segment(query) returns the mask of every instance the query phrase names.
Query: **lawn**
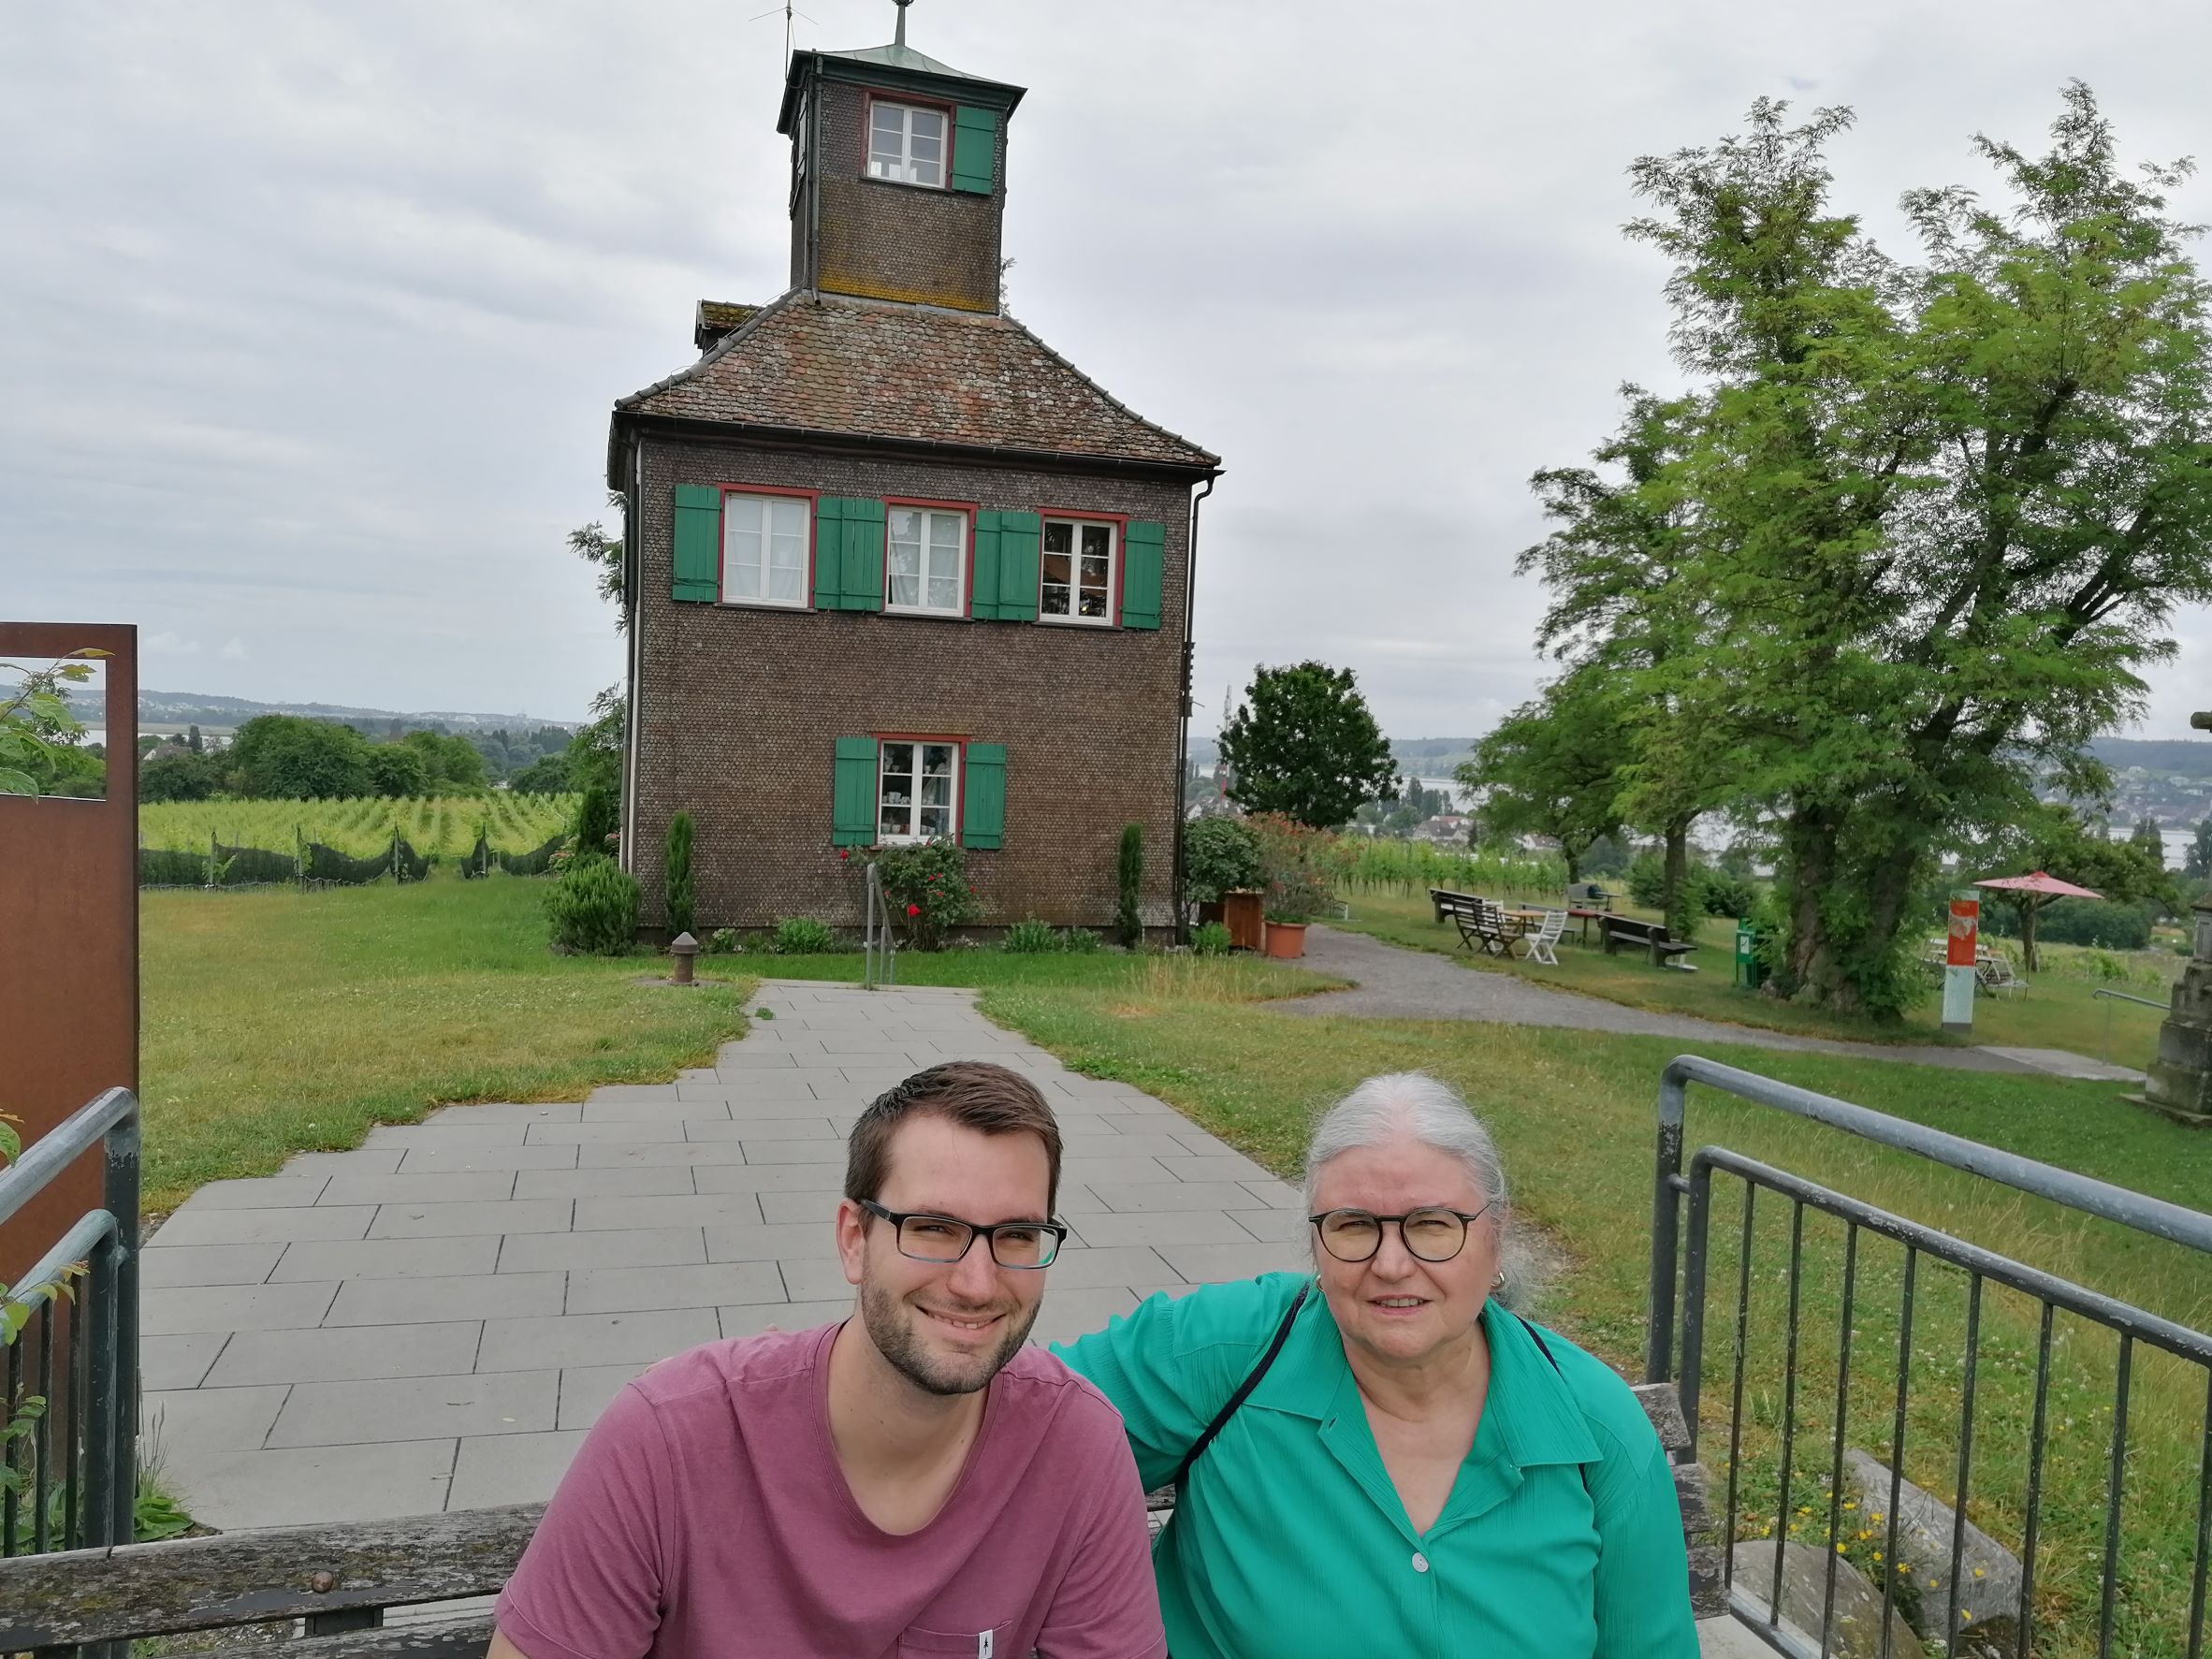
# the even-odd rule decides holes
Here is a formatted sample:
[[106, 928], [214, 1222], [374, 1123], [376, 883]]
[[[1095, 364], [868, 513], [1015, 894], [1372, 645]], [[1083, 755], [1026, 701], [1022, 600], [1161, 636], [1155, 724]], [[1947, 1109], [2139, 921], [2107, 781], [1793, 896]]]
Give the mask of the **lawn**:
[[[1972, 1036], [1954, 1039], [1940, 1031], [1941, 988], [1931, 976], [1926, 994], [1900, 1025], [1885, 1025], [1795, 1005], [1733, 985], [1735, 926], [1729, 919], [1709, 918], [1700, 929], [1697, 973], [1658, 968], [1627, 949], [1608, 957], [1594, 941], [1584, 948], [1574, 926], [1559, 944], [1557, 968], [1463, 952], [1456, 925], [1436, 923], [1428, 898], [1374, 890], [1347, 895], [1351, 917], [1329, 923], [1395, 943], [1448, 955], [1469, 968], [1521, 975], [1533, 981], [1637, 1008], [1815, 1037], [1897, 1043], [1967, 1041], [1986, 1045], [2060, 1048], [2141, 1069], [2154, 1053], [2163, 1010], [2095, 996], [2098, 981], [2045, 971], [2028, 992], [1976, 998]], [[2112, 988], [2162, 1002], [2167, 991], [2136, 959], [2159, 964], [2161, 959], [2141, 953], [2108, 956], [2136, 975]], [[2064, 947], [2045, 947], [2049, 962], [2084, 956]]]
[[500, 877], [331, 890], [168, 891], [141, 894], [141, 1094], [145, 1110], [145, 1205], [165, 1213], [208, 1180], [272, 1173], [292, 1151], [355, 1147], [371, 1124], [413, 1122], [436, 1101], [575, 1098], [595, 1084], [671, 1080], [679, 1068], [709, 1062], [717, 1045], [742, 1033], [749, 979], [735, 970], [712, 975], [728, 982], [684, 994], [636, 982], [660, 969], [650, 957], [613, 960], [555, 956], [547, 951], [540, 881]]
[[[1656, 1076], [1680, 1044], [1658, 1040], [1463, 1024], [1286, 1018], [1261, 1006], [1087, 990], [1007, 986], [986, 993], [983, 1011], [1094, 1074], [1128, 1080], [1163, 1098], [1290, 1179], [1311, 1115], [1366, 1074], [1418, 1067], [1455, 1083], [1489, 1117], [1507, 1161], [1521, 1215], [1540, 1229], [1562, 1265], [1544, 1314], [1625, 1369], [1637, 1363], [1643, 1338]], [[2212, 1277], [2190, 1253], [1788, 1117], [1699, 1090], [1692, 1099], [1689, 1144], [1722, 1143], [2200, 1328], [2212, 1324]], [[2099, 1085], [1713, 1046], [1712, 1056], [2190, 1205], [2212, 1208], [2212, 1147]], [[2133, 1483], [2122, 1569], [2124, 1652], [2174, 1652], [2161, 1638], [2185, 1613], [2205, 1384], [2202, 1373], [2139, 1364], [2131, 1452]], [[2091, 1329], [2061, 1320], [2039, 1575], [2043, 1615], [2060, 1623], [2038, 1637], [2038, 1653], [2086, 1652], [2081, 1622], [2098, 1581], [2113, 1346]], [[2019, 1476], [2034, 1335], [2032, 1314], [1994, 1292], [1985, 1304], [1978, 1399], [1983, 1443], [1971, 1513], [2017, 1548]], [[1906, 1473], [1943, 1493], [1955, 1468], [1963, 1295], [1955, 1276], [1921, 1266]], [[1832, 1419], [1841, 1303], [1838, 1230], [1809, 1224], [1797, 1445], [1793, 1500], [1825, 1528], [1826, 1430]], [[1783, 1375], [1780, 1270], [1788, 1207], [1769, 1203], [1759, 1223], [1741, 1477], [1745, 1492], [1772, 1503]], [[1896, 1356], [1897, 1254], [1865, 1238], [1859, 1257], [1852, 1407], [1853, 1443], [1885, 1453]], [[1717, 1230], [1706, 1427], [1726, 1418], [1734, 1245]], [[1740, 1188], [1719, 1187], [1718, 1215], [1739, 1215]], [[1724, 1427], [1704, 1454], [1716, 1468], [1725, 1463]]]

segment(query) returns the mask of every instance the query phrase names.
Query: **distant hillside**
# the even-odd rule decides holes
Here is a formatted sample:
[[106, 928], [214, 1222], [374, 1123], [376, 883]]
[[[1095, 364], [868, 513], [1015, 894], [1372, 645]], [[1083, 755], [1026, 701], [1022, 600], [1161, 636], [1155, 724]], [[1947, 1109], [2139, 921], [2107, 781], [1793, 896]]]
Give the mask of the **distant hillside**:
[[[371, 731], [396, 721], [408, 730], [441, 725], [452, 732], [492, 731], [526, 732], [550, 726], [569, 731], [587, 722], [579, 719], [551, 720], [525, 715], [448, 711], [408, 712], [313, 703], [270, 703], [203, 693], [142, 690], [138, 698], [138, 724], [144, 730], [196, 724], [217, 731], [232, 729], [257, 716], [280, 714], [342, 722]], [[95, 725], [105, 715], [98, 697], [80, 689], [72, 693], [72, 704], [79, 718]]]

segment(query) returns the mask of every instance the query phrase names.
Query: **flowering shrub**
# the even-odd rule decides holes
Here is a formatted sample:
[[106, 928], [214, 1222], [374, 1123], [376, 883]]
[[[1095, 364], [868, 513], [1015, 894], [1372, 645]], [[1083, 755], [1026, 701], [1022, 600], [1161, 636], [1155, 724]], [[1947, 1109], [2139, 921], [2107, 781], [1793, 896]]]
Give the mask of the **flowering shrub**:
[[902, 918], [904, 941], [909, 948], [929, 951], [943, 949], [950, 929], [977, 921], [983, 909], [966, 873], [964, 851], [954, 841], [934, 840], [924, 844], [874, 849], [874, 860], [880, 868], [884, 893], [895, 915]]
[[1332, 901], [1337, 888], [1346, 877], [1357, 852], [1332, 831], [1314, 829], [1278, 813], [1252, 814], [1244, 821], [1258, 841], [1265, 881], [1265, 913], [1270, 922], [1299, 923], [1308, 922]]

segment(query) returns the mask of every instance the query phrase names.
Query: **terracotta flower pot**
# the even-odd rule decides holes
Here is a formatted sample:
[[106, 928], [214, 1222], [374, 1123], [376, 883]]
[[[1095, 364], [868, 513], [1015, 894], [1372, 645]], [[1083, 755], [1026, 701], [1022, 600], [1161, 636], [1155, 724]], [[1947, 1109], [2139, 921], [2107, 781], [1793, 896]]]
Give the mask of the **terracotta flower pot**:
[[1266, 925], [1265, 941], [1265, 954], [1272, 958], [1284, 959], [1298, 959], [1303, 956], [1306, 924], [1268, 922]]

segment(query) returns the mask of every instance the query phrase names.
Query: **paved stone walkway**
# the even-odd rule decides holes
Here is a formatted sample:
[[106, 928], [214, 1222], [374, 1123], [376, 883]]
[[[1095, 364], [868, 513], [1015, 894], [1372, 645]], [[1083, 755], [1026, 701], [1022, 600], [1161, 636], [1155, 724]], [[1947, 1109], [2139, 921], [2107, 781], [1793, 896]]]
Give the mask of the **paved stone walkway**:
[[1086, 1078], [974, 1012], [972, 992], [851, 988], [772, 981], [754, 1005], [771, 1017], [674, 1084], [601, 1088], [583, 1102], [447, 1107], [417, 1126], [376, 1128], [359, 1151], [296, 1156], [278, 1176], [203, 1186], [156, 1232], [142, 1259], [145, 1404], [168, 1476], [196, 1517], [219, 1528], [392, 1517], [546, 1498], [599, 1411], [627, 1379], [658, 1359], [705, 1341], [840, 1317], [851, 1305], [832, 1245], [845, 1132], [866, 1100], [916, 1069], [949, 1058], [990, 1058], [1028, 1070], [1051, 1097], [1068, 1137], [1059, 1208], [1075, 1231], [1054, 1268], [1034, 1340], [1055, 1340], [1095, 1329], [1153, 1290], [1300, 1265], [1297, 1194], [1259, 1167], [1133, 1086]]
[[1812, 1038], [1681, 1015], [1659, 1013], [1545, 987], [1516, 973], [1468, 969], [1435, 953], [1395, 946], [1367, 935], [1317, 925], [1308, 928], [1305, 965], [1319, 972], [1356, 982], [1352, 989], [1272, 1004], [1285, 1017], [1358, 1017], [1462, 1020], [1666, 1037], [1695, 1044], [1726, 1043], [1788, 1051], [1822, 1053], [1940, 1068], [2137, 1082], [2142, 1074], [2057, 1050], [1876, 1044]]

